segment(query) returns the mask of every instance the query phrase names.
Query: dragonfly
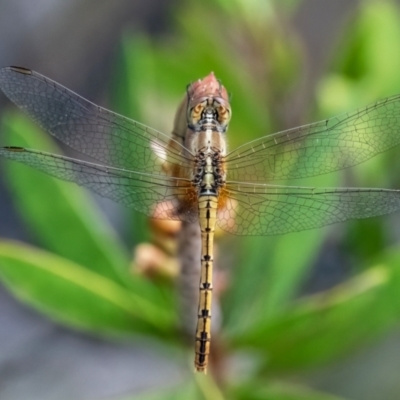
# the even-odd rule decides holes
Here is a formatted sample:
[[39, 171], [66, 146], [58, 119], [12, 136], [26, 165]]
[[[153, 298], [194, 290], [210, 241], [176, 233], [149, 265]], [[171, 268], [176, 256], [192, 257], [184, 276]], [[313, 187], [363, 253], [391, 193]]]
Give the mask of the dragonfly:
[[279, 181], [316, 176], [356, 165], [400, 143], [400, 95], [387, 98], [353, 112], [261, 137], [228, 152], [226, 136], [232, 112], [227, 91], [212, 73], [188, 86], [185, 97], [178, 110], [172, 136], [98, 106], [39, 73], [20, 67], [0, 68], [0, 88], [19, 108], [50, 134], [73, 149], [81, 153], [83, 160], [26, 148], [11, 146], [0, 148], [0, 156], [35, 168], [54, 177], [75, 182], [101, 195], [154, 218], [176, 220], [188, 223], [197, 223], [201, 232], [201, 252], [198, 256], [201, 264], [197, 326], [195, 332], [195, 370], [206, 372], [210, 350], [213, 254], [214, 231], [216, 226], [234, 235], [275, 235], [315, 228], [343, 221], [378, 216], [394, 212], [400, 209], [400, 191], [374, 188], [338, 188], [291, 186], [280, 185]]

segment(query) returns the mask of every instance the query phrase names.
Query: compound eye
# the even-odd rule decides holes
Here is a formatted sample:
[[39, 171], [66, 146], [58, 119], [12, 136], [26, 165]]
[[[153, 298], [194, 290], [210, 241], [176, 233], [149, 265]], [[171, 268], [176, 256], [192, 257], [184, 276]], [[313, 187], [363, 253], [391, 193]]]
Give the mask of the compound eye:
[[203, 103], [198, 103], [196, 106], [191, 109], [190, 115], [190, 119], [192, 123], [193, 124], [197, 124], [200, 120], [204, 109], [206, 105], [206, 102], [201, 102]]
[[225, 126], [229, 123], [230, 117], [230, 109], [222, 105], [220, 105], [217, 107], [218, 121], [221, 125]]

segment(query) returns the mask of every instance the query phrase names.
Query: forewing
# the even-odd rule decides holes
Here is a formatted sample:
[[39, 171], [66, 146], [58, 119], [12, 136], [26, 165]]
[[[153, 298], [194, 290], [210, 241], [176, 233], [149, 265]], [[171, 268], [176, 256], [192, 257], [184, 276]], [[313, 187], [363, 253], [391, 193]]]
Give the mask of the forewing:
[[179, 165], [182, 169], [190, 166], [190, 161], [185, 157], [188, 153], [180, 143], [174, 141], [173, 146], [169, 146], [170, 137], [149, 127], [100, 107], [92, 103], [59, 84], [33, 71], [17, 67], [7, 67], [0, 69], [0, 87], [7, 96], [46, 131], [67, 145], [99, 162], [110, 166], [162, 175], [171, 169], [171, 164]]
[[310, 229], [348, 220], [367, 218], [391, 213], [400, 210], [400, 190], [393, 190], [358, 188], [317, 188], [230, 183], [220, 192], [225, 204], [220, 208], [218, 216], [218, 225], [224, 230], [237, 235], [273, 235]]
[[197, 203], [190, 182], [187, 180], [130, 171], [87, 162], [54, 154], [16, 147], [0, 148], [0, 157], [7, 158], [28, 165], [59, 179], [75, 182], [80, 185], [90, 189], [100, 195], [111, 199], [119, 203], [132, 208], [153, 218], [182, 220], [192, 222], [197, 221]]
[[241, 146], [226, 156], [227, 172], [227, 180], [243, 182], [256, 182], [263, 183], [290, 178], [303, 178], [327, 173], [356, 165], [370, 158], [399, 144], [400, 140], [400, 96], [394, 96], [353, 112], [329, 119], [263, 137]]

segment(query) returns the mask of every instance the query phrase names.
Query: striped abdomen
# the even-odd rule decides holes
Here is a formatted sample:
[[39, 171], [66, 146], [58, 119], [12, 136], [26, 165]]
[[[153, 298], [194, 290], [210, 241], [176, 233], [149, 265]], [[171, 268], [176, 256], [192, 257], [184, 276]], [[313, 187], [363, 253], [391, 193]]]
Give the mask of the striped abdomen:
[[210, 349], [211, 329], [211, 314], [212, 292], [213, 253], [214, 232], [215, 228], [217, 214], [218, 198], [214, 195], [205, 195], [199, 197], [199, 217], [201, 232], [202, 247], [201, 248], [201, 268], [199, 292], [198, 323], [197, 323], [195, 341], [195, 367], [197, 371], [206, 371], [208, 361], [208, 357]]

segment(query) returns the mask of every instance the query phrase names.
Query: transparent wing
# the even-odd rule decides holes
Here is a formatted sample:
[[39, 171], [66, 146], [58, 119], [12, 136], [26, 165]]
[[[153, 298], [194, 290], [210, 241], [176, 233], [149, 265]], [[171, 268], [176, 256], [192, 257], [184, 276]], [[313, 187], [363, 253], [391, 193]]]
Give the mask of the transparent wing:
[[196, 197], [189, 180], [135, 172], [101, 165], [53, 154], [17, 147], [8, 147], [0, 149], [0, 156], [9, 159], [28, 165], [59, 179], [75, 182], [82, 186], [86, 187], [99, 194], [154, 218], [183, 220], [193, 222], [197, 220], [198, 213]]
[[237, 235], [273, 235], [310, 229], [353, 219], [360, 219], [387, 214], [400, 210], [400, 190], [393, 190], [358, 188], [320, 188], [230, 183], [223, 189], [221, 194], [225, 201], [225, 206], [219, 210], [218, 219], [218, 225], [224, 230]]
[[227, 180], [243, 182], [258, 182], [263, 183], [290, 178], [303, 178], [318, 175], [353, 166], [395, 146], [400, 143], [400, 95], [382, 100], [359, 110], [336, 117], [263, 137], [239, 147], [226, 156], [228, 174]]
[[126, 169], [163, 175], [169, 167], [165, 164], [172, 163], [183, 168], [191, 164], [184, 154], [190, 154], [182, 145], [174, 141], [172, 146], [167, 145], [171, 140], [168, 136], [149, 127], [100, 107], [92, 103], [57, 83], [33, 71], [18, 67], [7, 67], [0, 69], [0, 87], [7, 96], [45, 130], [52, 135], [72, 148], [103, 164]]

